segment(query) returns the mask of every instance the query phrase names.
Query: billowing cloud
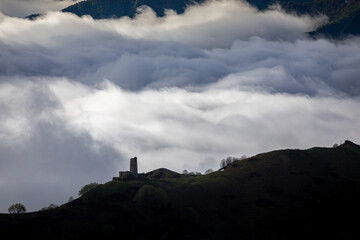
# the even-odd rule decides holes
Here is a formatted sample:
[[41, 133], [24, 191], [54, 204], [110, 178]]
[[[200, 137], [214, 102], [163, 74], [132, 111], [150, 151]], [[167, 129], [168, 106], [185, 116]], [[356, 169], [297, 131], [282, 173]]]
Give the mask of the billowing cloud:
[[24, 17], [28, 16], [32, 14], [41, 13], [45, 13], [49, 11], [60, 10], [73, 4], [80, 0], [1, 0], [0, 8], [0, 12], [6, 15], [13, 17]]
[[214, 1], [204, 5], [192, 7], [180, 15], [169, 12], [164, 18], [157, 18], [149, 9], [145, 9], [134, 19], [127, 18], [96, 21], [89, 17], [80, 18], [71, 14], [52, 12], [34, 21], [0, 15], [0, 160], [0, 180], [1, 200], [0, 211], [5, 211], [12, 202], [24, 202], [30, 210], [37, 210], [53, 202], [59, 204], [76, 193], [81, 186], [90, 182], [107, 182], [120, 170], [128, 168], [128, 159], [136, 155], [139, 159], [139, 171], [147, 171], [160, 167], [166, 167], [176, 171], [204, 171], [209, 168], [217, 169], [220, 160], [228, 156], [238, 157], [281, 148], [307, 148], [315, 145], [326, 146], [347, 139], [359, 142], [360, 96], [360, 39], [355, 37], [340, 41], [307, 38], [306, 32], [313, 30], [323, 19], [289, 15], [276, 8], [261, 13], [240, 1]]
[[[88, 17], [80, 18], [74, 15], [61, 13], [51, 13], [35, 21], [11, 18], [2, 16], [0, 21], [1, 53], [0, 80], [13, 75], [66, 77], [80, 82], [93, 83], [107, 79], [116, 83], [124, 89], [136, 90], [147, 88], [198, 86], [213, 82], [217, 86], [261, 88], [274, 92], [317, 94], [324, 94], [336, 92], [340, 94], [360, 95], [359, 84], [357, 80], [360, 50], [358, 38], [342, 42], [332, 42], [325, 40], [308, 40], [303, 33], [313, 30], [318, 21], [307, 17], [297, 17], [286, 14], [276, 8], [261, 13], [241, 2], [229, 1], [215, 1], [203, 6], [192, 7], [180, 16], [170, 12], [165, 18], [158, 18], [149, 10], [145, 11], [133, 20], [127, 18], [96, 21]], [[249, 26], [249, 22], [259, 27]]]
[[[307, 148], [315, 145], [328, 146], [345, 139], [360, 140], [355, 129], [360, 129], [360, 98], [307, 97], [295, 95], [245, 91], [237, 89], [211, 89], [198, 92], [193, 92], [178, 88], [165, 88], [158, 90], [145, 90], [138, 92], [125, 91], [107, 80], [94, 88], [83, 84], [63, 79], [54, 79], [50, 82], [38, 81], [31, 83], [31, 89], [18, 83], [11, 84], [11, 88], [20, 93], [12, 95], [11, 102], [13, 109], [8, 109], [7, 113], [16, 112], [26, 128], [20, 125], [26, 134], [19, 134], [18, 129], [8, 128], [7, 135], [17, 140], [15, 145], [10, 139], [1, 140], [1, 177], [3, 202], [9, 205], [9, 200], [26, 199], [34, 211], [49, 202], [65, 201], [68, 195], [74, 195], [81, 186], [89, 182], [106, 182], [121, 169], [128, 169], [128, 159], [133, 156], [139, 157], [139, 171], [148, 171], [161, 167], [166, 167], [180, 172], [184, 169], [202, 171], [210, 168], [217, 169], [219, 160], [227, 156], [253, 155], [260, 152], [283, 148]], [[3, 122], [8, 122], [15, 118], [11, 113], [1, 117]], [[29, 197], [29, 192], [23, 189], [30, 189], [43, 194], [36, 194], [36, 198]], [[7, 103], [10, 98], [5, 97], [0, 100]], [[42, 89], [43, 95], [39, 94], [35, 89]]]
[[15, 201], [23, 202], [31, 210], [38, 210], [52, 203], [59, 204], [64, 203], [70, 195], [76, 196], [81, 186], [93, 181], [102, 182], [109, 181], [118, 170], [125, 167], [123, 159], [120, 153], [111, 147], [95, 141], [84, 131], [77, 133], [68, 130], [61, 119], [56, 117], [55, 110], [61, 108], [58, 101], [45, 84], [24, 81], [20, 82], [6, 83], [0, 85], [0, 100], [1, 104], [0, 119], [2, 123], [0, 127], [0, 166], [1, 170], [0, 185], [2, 192], [0, 199], [1, 204], [1, 211], [6, 211], [5, 206], [9, 206]]
[[287, 14], [278, 7], [262, 12], [252, 7], [248, 3], [241, 1], [227, 0], [217, 1], [213, 0], [199, 7], [195, 5], [187, 9], [184, 14], [179, 15], [172, 11], [168, 11], [165, 18], [157, 18], [155, 13], [151, 9], [146, 7], [140, 8], [139, 15], [133, 20], [124, 18], [122, 21], [107, 21], [107, 26], [115, 29], [120, 34], [134, 38], [140, 38], [181, 42], [194, 46], [203, 48], [226, 47], [231, 46], [235, 39], [247, 40], [250, 36], [256, 36], [272, 40], [287, 40], [302, 37], [304, 32], [309, 32], [315, 30], [317, 26], [323, 23], [327, 20], [323, 15], [316, 18], [311, 18], [305, 15], [300, 17]]
[[[321, 143], [329, 146], [335, 138], [346, 139], [344, 138], [359, 139], [352, 127], [360, 128], [358, 121], [360, 115], [359, 104], [359, 98], [353, 98], [344, 99], [328, 97], [311, 97], [286, 94], [272, 94], [261, 92], [252, 92], [235, 89], [211, 89], [199, 92], [194, 92], [176, 88], [166, 88], [158, 90], [146, 90], [138, 92], [125, 91], [110, 82], [106, 81], [95, 89], [82, 85], [65, 81], [54, 82], [49, 87], [63, 107], [58, 114], [63, 117], [73, 132], [84, 131], [90, 134], [96, 140], [111, 145], [128, 156], [136, 153], [143, 157], [142, 168], [146, 171], [157, 165], [160, 167], [164, 160], [166, 166], [180, 171], [185, 164], [196, 168], [197, 164], [207, 155], [219, 158], [228, 154], [237, 156], [242, 153], [251, 154], [284, 146], [291, 147], [309, 147], [317, 143]], [[332, 106], [327, 109], [323, 106]]]
[[[89, 16], [79, 18], [74, 15], [57, 12], [50, 13], [34, 21], [22, 19], [7, 19], [2, 16], [2, 40], [23, 43], [36, 43], [44, 45], [49, 45], [59, 38], [64, 38], [63, 40], [77, 36], [89, 37], [93, 34], [105, 33], [124, 36], [133, 39], [139, 39], [180, 42], [195, 47], [207, 48], [224, 47], [230, 47], [235, 40], [246, 40], [250, 37], [256, 36], [270, 40], [288, 40], [303, 37], [303, 33], [312, 31], [326, 20], [325, 15], [315, 18], [307, 16], [293, 16], [285, 13], [279, 7], [260, 12], [245, 2], [233, 0], [211, 0], [207, 4], [190, 6], [184, 13], [179, 15], [169, 10], [165, 17], [159, 18], [149, 7], [140, 7], [137, 15], [132, 19], [125, 17], [118, 19], [103, 20], [95, 21]], [[18, 38], [19, 34], [23, 35], [27, 32], [32, 33], [26, 38]]]

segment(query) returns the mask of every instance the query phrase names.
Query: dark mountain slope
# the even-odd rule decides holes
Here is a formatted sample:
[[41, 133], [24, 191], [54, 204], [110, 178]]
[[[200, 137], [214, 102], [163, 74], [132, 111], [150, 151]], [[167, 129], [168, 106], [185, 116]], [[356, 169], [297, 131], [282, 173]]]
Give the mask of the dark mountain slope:
[[360, 33], [360, 0], [316, 0], [314, 1], [307, 1], [303, 2], [287, 1], [282, 4], [285, 9], [290, 12], [295, 12], [301, 14], [309, 14], [314, 16], [320, 14], [325, 15], [329, 17], [329, 23], [322, 26], [315, 32], [317, 33], [324, 34], [330, 36], [336, 37], [340, 37], [346, 34], [359, 35]]
[[[138, 239], [304, 239], [310, 238], [327, 239], [359, 239], [358, 219], [360, 212], [360, 146], [348, 141], [336, 148], [314, 148], [306, 150], [281, 150], [260, 154], [254, 157], [235, 162], [221, 171], [202, 176], [190, 177], [175, 175], [160, 180], [147, 178], [124, 181], [112, 181], [98, 187], [72, 202], [51, 210], [20, 215], [0, 215], [0, 230], [3, 234], [10, 233], [16, 238], [34, 236], [38, 238], [57, 239], [78, 239], [91, 238], [112, 239], [116, 237]], [[152, 173], [172, 173], [163, 168]]]
[[170, 9], [174, 10], [178, 13], [183, 13], [187, 5], [204, 2], [204, 0], [88, 0], [72, 5], [62, 11], [66, 12], [70, 12], [79, 15], [77, 16], [90, 15], [95, 19], [112, 18], [116, 18], [120, 17], [125, 16], [133, 17], [136, 12], [136, 8], [140, 6], [145, 5], [151, 7], [155, 11], [158, 16], [164, 16], [164, 9]]
[[[355, 35], [360, 35], [360, 29], [359, 19], [360, 11], [360, 0], [270, 0], [246, 0], [251, 4], [261, 10], [264, 10], [273, 4], [279, 4], [288, 12], [292, 12], [298, 14], [308, 14], [314, 16], [321, 14], [325, 15], [329, 17], [329, 23], [322, 26], [316, 31], [312, 33], [314, 35], [321, 34], [332, 37], [341, 37], [348, 34]], [[144, 5], [151, 7], [158, 16], [164, 16], [165, 9], [170, 9], [182, 14], [187, 6], [204, 2], [207, 0], [85, 0], [70, 6], [61, 11], [73, 13], [79, 16], [89, 15], [96, 19], [118, 18], [123, 16], [134, 17], [137, 8]], [[32, 20], [42, 16], [42, 14], [33, 14], [25, 18]]]
[[[271, 4], [279, 3], [287, 12], [294, 12], [298, 14], [309, 14], [314, 16], [320, 14], [328, 16], [330, 22], [319, 29], [316, 33], [321, 33], [329, 36], [338, 37], [347, 34], [359, 35], [360, 31], [359, 17], [360, 13], [360, 1], [356, 0], [275, 0], [246, 0], [251, 4], [262, 10], [268, 8]], [[186, 6], [203, 2], [206, 0], [88, 0], [77, 3], [62, 10], [65, 12], [69, 12], [79, 15], [77, 16], [89, 15], [96, 19], [109, 18], [116, 18], [124, 16], [133, 17], [136, 12], [136, 8], [143, 5], [149, 6], [155, 11], [158, 16], [164, 16], [164, 9], [171, 9], [179, 13], [183, 13]]]
[[349, 34], [356, 35], [360, 35], [360, 4], [359, 7], [352, 12], [321, 27], [317, 32], [318, 33], [324, 34], [337, 37], [341, 37], [344, 35]]

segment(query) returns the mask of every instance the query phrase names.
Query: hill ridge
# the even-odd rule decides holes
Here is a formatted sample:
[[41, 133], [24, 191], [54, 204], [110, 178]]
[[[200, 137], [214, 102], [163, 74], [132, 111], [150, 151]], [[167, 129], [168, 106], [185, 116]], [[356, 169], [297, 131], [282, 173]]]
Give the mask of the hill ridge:
[[[142, 178], [125, 181], [109, 181], [86, 193], [81, 197], [56, 209], [20, 215], [0, 215], [0, 229], [4, 234], [11, 233], [16, 238], [27, 236], [35, 236], [39, 238], [76, 239], [82, 239], [89, 236], [109, 239], [120, 235], [134, 239], [231, 239], [235, 238], [248, 239], [277, 239], [303, 239], [310, 234], [314, 237], [331, 239], [344, 236], [348, 239], [358, 239], [359, 233], [357, 223], [353, 221], [360, 212], [359, 202], [360, 198], [360, 146], [350, 141], [346, 141], [339, 146], [330, 148], [290, 149], [272, 151], [234, 162], [221, 171], [217, 171], [206, 175], [190, 177], [182, 176], [178, 177]], [[161, 167], [148, 173], [174, 172]], [[14, 231], [21, 228], [25, 231]]]
[[[325, 36], [333, 38], [341, 38], [348, 35], [360, 35], [360, 26], [358, 23], [360, 20], [360, 2], [356, 0], [290, 0], [247, 0], [247, 2], [261, 10], [265, 10], [275, 3], [280, 4], [283, 9], [289, 13], [304, 14], [315, 16], [322, 14], [329, 17], [329, 22], [321, 26], [315, 31], [309, 34], [313, 36]], [[80, 16], [89, 15], [96, 19], [118, 18], [123, 16], [134, 17], [137, 7], [144, 5], [151, 7], [159, 17], [163, 17], [165, 9], [171, 9], [178, 13], [183, 13], [185, 9], [188, 5], [201, 4], [207, 0], [86, 0], [73, 4], [61, 10], [64, 12], [69, 12]], [[42, 14], [33, 14], [25, 17], [32, 20], [38, 18]]]

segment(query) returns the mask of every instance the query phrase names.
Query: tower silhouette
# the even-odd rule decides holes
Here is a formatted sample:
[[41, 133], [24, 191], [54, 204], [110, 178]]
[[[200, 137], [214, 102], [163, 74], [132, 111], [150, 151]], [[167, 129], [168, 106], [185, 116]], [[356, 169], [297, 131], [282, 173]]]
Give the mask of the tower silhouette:
[[135, 158], [131, 158], [130, 161], [130, 171], [133, 176], [137, 176], [138, 172], [137, 165], [137, 157], [133, 157]]

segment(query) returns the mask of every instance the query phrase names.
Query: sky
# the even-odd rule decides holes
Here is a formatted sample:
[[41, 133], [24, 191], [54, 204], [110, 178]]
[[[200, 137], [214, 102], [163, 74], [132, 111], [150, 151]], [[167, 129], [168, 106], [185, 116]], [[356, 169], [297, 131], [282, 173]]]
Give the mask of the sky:
[[[47, 0], [21, 1], [0, 0], [0, 130], [0, 212], [5, 212], [12, 203], [21, 202], [32, 212], [52, 204], [65, 204], [71, 195], [75, 197], [81, 187], [90, 182], [106, 183], [120, 171], [129, 169], [129, 159], [137, 155], [139, 173], [163, 167], [179, 172], [186, 170], [203, 172], [208, 169], [218, 169], [221, 159], [228, 157], [252, 156], [267, 151], [290, 148], [305, 149], [315, 146], [330, 147], [347, 139], [360, 144], [360, 115], [360, 38], [352, 37], [339, 41], [322, 38], [312, 39], [305, 34], [328, 20], [325, 16], [314, 17], [288, 15], [277, 6], [262, 13], [245, 3], [233, 1], [212, 1], [203, 5], [190, 7], [180, 16], [170, 10], [164, 18], [158, 18], [150, 8], [141, 8], [135, 19], [94, 20], [88, 16], [80, 18], [70, 13], [51, 12], [63, 3]], [[34, 21], [18, 18], [27, 14], [27, 9], [49, 10], [46, 15]]]

